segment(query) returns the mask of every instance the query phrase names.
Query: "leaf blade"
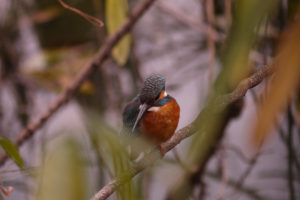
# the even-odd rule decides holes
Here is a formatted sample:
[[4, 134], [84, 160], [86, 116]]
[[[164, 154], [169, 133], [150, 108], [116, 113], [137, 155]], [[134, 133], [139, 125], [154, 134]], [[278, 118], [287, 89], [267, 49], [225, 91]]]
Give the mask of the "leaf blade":
[[[127, 1], [125, 0], [106, 0], [105, 14], [106, 16], [106, 25], [107, 31], [109, 35], [113, 34], [124, 22], [126, 19], [128, 11]], [[112, 52], [113, 57], [117, 63], [121, 66], [123, 66], [126, 62], [129, 56], [131, 44], [131, 35], [128, 33], [119, 41], [113, 49]]]
[[9, 139], [0, 136], [0, 145], [11, 159], [21, 168], [22, 168], [24, 163], [22, 158], [19, 153], [18, 149], [13, 142], [12, 143]]

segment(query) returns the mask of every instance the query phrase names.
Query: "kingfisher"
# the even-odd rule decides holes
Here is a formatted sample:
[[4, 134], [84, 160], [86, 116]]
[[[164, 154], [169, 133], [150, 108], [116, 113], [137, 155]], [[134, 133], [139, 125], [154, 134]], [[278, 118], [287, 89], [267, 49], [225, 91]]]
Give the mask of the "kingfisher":
[[151, 74], [145, 79], [138, 95], [133, 100], [133, 101], [127, 104], [123, 112], [123, 126], [121, 132], [121, 139], [127, 148], [130, 156], [130, 160], [135, 160], [143, 152], [148, 152], [158, 147], [164, 156], [165, 152], [161, 145], [163, 143], [169, 140], [173, 135], [178, 125], [180, 114], [180, 107], [174, 98], [167, 94], [165, 87], [165, 78], [160, 75]]

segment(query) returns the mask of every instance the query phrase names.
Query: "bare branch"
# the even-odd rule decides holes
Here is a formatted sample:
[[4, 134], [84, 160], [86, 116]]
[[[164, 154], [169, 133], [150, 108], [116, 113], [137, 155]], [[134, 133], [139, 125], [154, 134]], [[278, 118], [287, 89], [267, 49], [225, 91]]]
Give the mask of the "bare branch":
[[[42, 113], [38, 116], [30, 123], [23, 129], [17, 137], [15, 141], [16, 146], [21, 146], [25, 141], [29, 139], [33, 136], [35, 131], [44, 125], [47, 120], [57, 111], [59, 107], [68, 102], [76, 93], [84, 81], [85, 80], [96, 71], [97, 67], [101, 65], [105, 61], [112, 49], [117, 43], [132, 27], [135, 23], [150, 6], [155, 0], [142, 0], [133, 10], [130, 17], [126, 20], [124, 24], [116, 31], [116, 33], [107, 38], [106, 42], [102, 46], [93, 60], [86, 65], [75, 78], [69, 87], [65, 89], [51, 105]], [[0, 165], [3, 165], [5, 161], [8, 157], [4, 152], [0, 157]]]
[[[228, 94], [221, 96], [213, 107], [207, 107], [202, 110], [198, 116], [192, 123], [181, 129], [175, 132], [174, 136], [167, 142], [162, 145], [166, 153], [172, 149], [183, 140], [188, 137], [199, 131], [200, 127], [204, 125], [203, 122], [205, 118], [218, 114], [224, 110], [228, 105], [242, 98], [246, 93], [250, 89], [256, 86], [266, 77], [274, 72], [276, 67], [274, 63], [276, 59], [273, 62], [260, 68], [251, 76], [241, 81], [238, 85], [236, 89], [232, 92]], [[103, 200], [107, 198], [116, 190], [121, 186], [132, 179], [136, 175], [141, 172], [148, 167], [152, 166], [153, 162], [157, 160], [162, 158], [162, 153], [156, 149], [151, 152], [152, 159], [150, 161], [149, 156], [145, 156], [145, 157], [135, 164], [129, 169], [125, 171], [119, 176], [110, 181], [110, 182], [92, 197], [91, 200]]]

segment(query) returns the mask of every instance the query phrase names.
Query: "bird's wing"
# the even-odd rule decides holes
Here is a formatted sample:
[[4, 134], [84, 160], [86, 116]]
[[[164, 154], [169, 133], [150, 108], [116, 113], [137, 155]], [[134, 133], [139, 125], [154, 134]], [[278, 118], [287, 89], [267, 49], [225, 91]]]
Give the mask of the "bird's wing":
[[140, 104], [139, 94], [133, 101], [126, 105], [126, 106], [123, 112], [123, 126], [120, 135], [122, 141], [126, 146], [129, 145], [130, 145], [130, 141], [141, 134], [140, 129], [140, 124], [138, 124], [134, 132], [132, 132], [132, 129], [139, 113], [140, 109], [139, 110]]

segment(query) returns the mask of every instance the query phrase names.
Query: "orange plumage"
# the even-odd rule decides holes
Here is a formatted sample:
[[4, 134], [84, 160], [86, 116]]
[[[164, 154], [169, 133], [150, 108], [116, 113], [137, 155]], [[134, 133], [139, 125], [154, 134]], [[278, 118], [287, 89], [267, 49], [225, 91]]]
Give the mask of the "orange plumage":
[[164, 105], [160, 107], [160, 109], [156, 112], [151, 112], [147, 111], [141, 121], [141, 131], [143, 136], [149, 139], [152, 144], [158, 145], [165, 142], [170, 139], [173, 135], [177, 127], [179, 121], [180, 113], [180, 107], [172, 97], [172, 100]]

